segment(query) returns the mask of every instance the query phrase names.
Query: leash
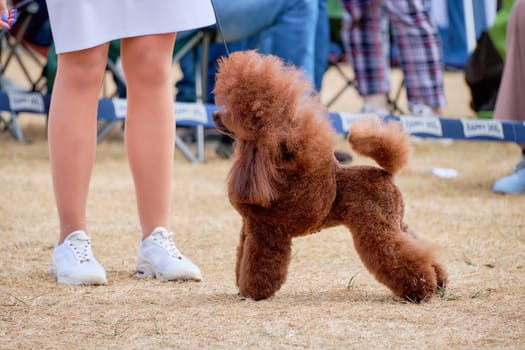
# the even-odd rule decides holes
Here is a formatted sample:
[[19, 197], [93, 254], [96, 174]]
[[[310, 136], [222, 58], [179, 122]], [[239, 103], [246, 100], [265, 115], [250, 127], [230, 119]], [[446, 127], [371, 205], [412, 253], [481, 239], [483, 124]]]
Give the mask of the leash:
[[214, 14], [216, 22], [216, 27], [217, 25], [218, 32], [222, 40], [223, 45], [225, 49], [226, 55], [227, 56], [231, 55], [230, 54], [228, 46], [223, 34], [221, 23], [218, 14], [217, 16], [217, 12], [215, 4], [213, 0], [210, 0]]

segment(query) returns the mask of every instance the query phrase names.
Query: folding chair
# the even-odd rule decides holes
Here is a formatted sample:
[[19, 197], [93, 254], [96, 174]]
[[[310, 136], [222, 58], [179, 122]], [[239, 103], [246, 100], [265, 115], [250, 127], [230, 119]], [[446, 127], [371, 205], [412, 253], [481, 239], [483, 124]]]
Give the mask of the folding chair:
[[11, 133], [14, 138], [21, 142], [25, 141], [22, 131], [19, 126], [17, 117], [19, 113], [26, 113], [47, 114], [49, 110], [49, 97], [36, 92], [25, 92], [17, 91], [3, 92], [0, 92], [0, 122], [7, 131]]
[[[28, 36], [28, 33], [44, 31], [44, 23], [47, 19], [47, 11], [44, 0], [21, 0], [19, 1], [13, 1], [14, 6], [18, 11], [18, 20], [12, 29], [4, 32], [3, 40], [4, 44], [0, 53], [1, 55], [6, 48], [7, 52], [6, 58], [2, 63], [0, 73], [3, 76], [12, 61], [16, 61], [28, 83], [30, 91], [44, 91], [45, 87], [44, 69], [51, 39], [51, 35], [49, 27], [47, 27], [48, 43], [38, 43]], [[32, 64], [35, 64], [40, 70], [40, 75], [35, 78], [33, 70], [28, 67], [28, 62], [25, 61], [26, 57], [30, 59]]]
[[[330, 24], [330, 43], [329, 64], [328, 69], [335, 69], [345, 84], [327, 101], [326, 106], [329, 107], [335, 103], [346, 91], [349, 88], [357, 89], [357, 81], [346, 72], [344, 68], [349, 63], [349, 43], [344, 41], [343, 33], [344, 27], [344, 22], [349, 20], [340, 0], [327, 0], [327, 8]], [[402, 81], [393, 96], [387, 95], [387, 102], [390, 107], [390, 113], [398, 112], [401, 114], [405, 114], [398, 104], [403, 88]]]
[[328, 69], [335, 69], [345, 84], [327, 101], [326, 106], [328, 107], [332, 106], [348, 88], [356, 88], [357, 86], [356, 81], [342, 68], [348, 64], [348, 53], [343, 43], [342, 32], [342, 23], [344, 12], [345, 11], [341, 4], [340, 0], [327, 0], [327, 9], [330, 25], [330, 50], [328, 60]]
[[28, 64], [36, 64], [41, 70], [45, 63], [46, 45], [39, 45], [31, 42], [28, 34], [34, 31], [39, 31], [41, 23], [37, 23], [36, 19], [41, 19], [43, 14], [47, 18], [47, 11], [39, 5], [39, 1], [45, 6], [43, 0], [21, 0], [12, 2], [18, 13], [18, 22], [9, 30], [2, 29], [1, 34], [2, 45], [0, 52], [0, 88], [2, 92], [0, 110], [0, 128], [8, 132], [17, 140], [24, 141], [24, 136], [18, 122], [18, 116], [20, 112], [47, 113], [48, 104], [40, 93], [27, 93], [26, 88], [21, 89], [17, 87], [13, 88], [7, 84], [8, 81], [4, 79], [4, 75], [10, 63], [16, 62], [29, 85], [29, 91], [41, 91], [43, 82], [42, 75], [34, 78], [34, 69]]
[[[195, 103], [202, 106], [206, 102], [208, 79], [208, 68], [209, 64], [208, 60], [209, 54], [210, 43], [216, 39], [217, 33], [214, 27], [208, 27], [196, 31], [187, 37], [184, 37], [180, 40], [176, 44], [173, 62], [177, 62], [187, 53], [191, 50], [196, 50], [200, 45], [202, 48], [202, 54], [199, 61], [199, 55], [195, 55], [194, 66], [201, 69], [195, 69], [195, 83], [196, 99]], [[206, 125], [202, 123], [188, 124], [184, 125], [178, 115], [176, 115], [177, 121], [177, 126], [181, 126], [187, 129], [193, 129], [193, 139], [195, 140], [197, 149], [193, 152], [183, 138], [176, 134], [176, 145], [186, 157], [189, 161], [200, 163], [204, 161], [204, 152], [205, 144], [204, 129], [214, 127], [212, 123]]]
[[[214, 128], [213, 117], [213, 113], [216, 109], [215, 105], [210, 104], [187, 102], [174, 102], [174, 110], [177, 117], [177, 125], [189, 128], [198, 128], [204, 130], [204, 128]], [[100, 122], [98, 132], [99, 143], [116, 124], [125, 122], [125, 118], [127, 105], [127, 100], [120, 98], [103, 98], [99, 100], [98, 111], [98, 118]], [[204, 160], [204, 137], [203, 133], [198, 133], [196, 140], [198, 147], [196, 153], [191, 151], [187, 145], [180, 137], [176, 136], [175, 144], [187, 159], [194, 163], [202, 163]]]
[[[181, 104], [176, 104], [177, 126], [183, 127], [193, 132], [193, 138], [196, 142], [196, 150], [192, 151], [187, 142], [184, 141], [182, 137], [176, 134], [175, 145], [184, 155], [189, 160], [196, 163], [200, 163], [204, 161], [204, 130], [207, 128], [213, 128], [213, 122], [209, 119], [204, 119], [203, 112], [196, 113], [205, 109], [204, 101], [206, 94], [208, 63], [207, 59], [208, 55], [209, 45], [216, 35], [215, 29], [211, 28], [204, 28], [187, 33], [177, 40], [174, 50], [173, 59], [174, 63], [178, 62], [180, 58], [191, 50], [195, 50], [202, 44], [202, 60], [196, 56], [194, 66], [200, 68], [195, 70], [195, 85], [197, 96], [196, 102], [189, 105]], [[125, 123], [124, 115], [122, 110], [125, 103], [112, 98], [116, 108], [117, 114], [114, 116], [108, 108], [103, 109], [104, 114], [102, 118], [99, 110], [98, 142], [101, 142], [112, 129], [118, 124]], [[111, 56], [108, 60], [108, 67], [112, 72], [116, 78], [125, 84], [123, 77], [115, 64], [115, 60]], [[201, 117], [192, 120], [191, 115], [201, 115]]]

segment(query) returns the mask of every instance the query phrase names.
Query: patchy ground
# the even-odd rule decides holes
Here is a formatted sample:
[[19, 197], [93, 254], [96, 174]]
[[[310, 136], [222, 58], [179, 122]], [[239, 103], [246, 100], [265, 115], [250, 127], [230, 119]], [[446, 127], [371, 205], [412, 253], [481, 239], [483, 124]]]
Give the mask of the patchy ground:
[[[498, 143], [421, 141], [414, 144], [415, 151], [409, 166], [396, 178], [407, 202], [407, 222], [422, 236], [440, 246], [439, 256], [450, 273], [450, 284], [445, 293], [422, 305], [407, 304], [395, 298], [364, 269], [354, 250], [350, 234], [342, 227], [323, 231], [319, 234], [295, 240], [288, 280], [276, 296], [268, 300], [256, 302], [238, 297], [232, 270], [241, 219], [228, 203], [224, 182], [231, 163], [215, 157], [212, 143], [207, 146], [206, 164], [192, 165], [177, 153], [171, 224], [178, 247], [201, 267], [205, 281], [172, 283], [137, 279], [133, 276], [139, 233], [132, 182], [121, 139], [114, 135], [99, 145], [88, 205], [88, 223], [95, 253], [108, 272], [109, 285], [98, 287], [58, 285], [49, 275], [50, 259], [58, 228], [51, 186], [43, 117], [23, 116], [24, 130], [32, 144], [18, 144], [5, 133], [0, 134], [0, 250], [0, 349], [117, 348], [138, 349], [185, 348], [262, 348], [266, 349], [313, 348], [377, 349], [398, 348], [429, 349], [525, 349], [525, 196], [504, 196], [491, 193], [492, 182], [509, 171], [519, 157], [519, 150], [515, 145]], [[446, 88], [449, 99], [445, 115], [464, 116], [468, 112], [468, 100], [460, 75], [447, 75]], [[454, 168], [460, 173], [457, 178], [444, 179], [429, 173], [432, 167]], [[358, 100], [349, 95], [333, 107], [353, 111], [359, 108]], [[342, 138], [336, 145], [338, 149], [349, 150]], [[372, 162], [358, 157], [355, 164]]]

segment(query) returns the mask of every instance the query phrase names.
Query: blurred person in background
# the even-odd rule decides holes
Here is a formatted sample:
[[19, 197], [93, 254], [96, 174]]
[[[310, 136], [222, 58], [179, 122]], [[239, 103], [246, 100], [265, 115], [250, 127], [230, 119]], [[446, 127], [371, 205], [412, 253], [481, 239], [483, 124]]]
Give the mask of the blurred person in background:
[[429, 12], [430, 0], [342, 0], [343, 4], [348, 12], [343, 27], [343, 39], [347, 44], [357, 83], [358, 91], [363, 100], [362, 112], [375, 112], [381, 115], [389, 114], [388, 96], [390, 92], [390, 27], [393, 42], [395, 45], [397, 58], [403, 72], [403, 81], [406, 88], [409, 107], [412, 114], [422, 116], [441, 115], [441, 108], [444, 104], [443, 73], [443, 62], [440, 38], [436, 26], [432, 23]]
[[[323, 77], [328, 65], [330, 30], [325, 0], [213, 0], [222, 36], [218, 41], [225, 41], [229, 51], [254, 49], [263, 54], [272, 54], [281, 58], [287, 63], [292, 64], [302, 69], [307, 77], [313, 84], [317, 92], [321, 91]], [[194, 55], [197, 53], [191, 52], [181, 59], [180, 64], [183, 75], [182, 79], [177, 82], [177, 100], [189, 102], [196, 100]], [[205, 102], [213, 103], [213, 96], [214, 76], [216, 72], [216, 63], [219, 58], [225, 56], [226, 52], [223, 43], [213, 43], [209, 55], [209, 66], [207, 94]], [[216, 150], [217, 155], [223, 158], [229, 158], [233, 152], [233, 139], [228, 136], [222, 135]], [[344, 152], [335, 152], [337, 159], [342, 162], [351, 162], [351, 156]], [[191, 33], [180, 33], [187, 35]]]
[[[509, 120], [513, 120], [525, 122], [525, 100], [523, 92], [525, 91], [525, 0], [516, 0], [512, 8], [507, 26], [506, 43], [506, 55], [502, 79], [500, 85], [496, 102], [494, 114], [494, 119]], [[525, 193], [525, 144], [520, 144], [521, 158], [516, 165], [514, 171], [510, 174], [497, 180], [493, 186], [493, 191], [499, 193], [517, 194], [521, 193]]]

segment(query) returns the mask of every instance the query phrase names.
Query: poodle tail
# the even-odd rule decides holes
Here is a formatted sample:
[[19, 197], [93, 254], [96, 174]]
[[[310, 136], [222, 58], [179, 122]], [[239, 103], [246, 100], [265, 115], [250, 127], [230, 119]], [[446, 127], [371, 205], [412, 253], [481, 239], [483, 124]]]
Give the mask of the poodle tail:
[[364, 117], [355, 121], [350, 128], [350, 132], [349, 141], [355, 152], [373, 159], [385, 170], [392, 175], [396, 173], [407, 164], [411, 151], [409, 134], [403, 132], [399, 123], [391, 121], [385, 124], [376, 117]]

